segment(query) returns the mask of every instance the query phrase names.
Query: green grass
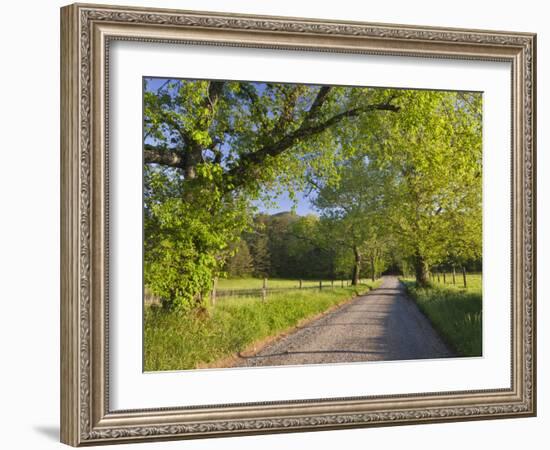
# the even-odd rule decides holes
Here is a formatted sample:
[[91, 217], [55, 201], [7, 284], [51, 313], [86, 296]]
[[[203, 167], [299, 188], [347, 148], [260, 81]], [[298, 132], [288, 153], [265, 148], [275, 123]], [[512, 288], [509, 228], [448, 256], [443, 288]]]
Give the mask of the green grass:
[[[280, 333], [294, 326], [303, 319], [313, 316], [350, 299], [358, 293], [354, 287], [317, 291], [310, 290], [271, 294], [265, 302], [255, 298], [233, 298], [220, 302], [205, 315], [199, 316], [193, 313], [175, 312], [167, 312], [157, 307], [146, 307], [144, 321], [144, 358], [146, 371], [193, 369], [202, 364], [212, 363], [222, 358], [243, 350], [254, 342]], [[361, 286], [360, 292], [366, 292], [372, 285]]]
[[[217, 287], [220, 290], [261, 289], [263, 286], [263, 279], [259, 278], [235, 278], [231, 279], [219, 279]], [[268, 289], [277, 288], [299, 288], [299, 279], [273, 279], [269, 278], [267, 282]], [[302, 287], [319, 287], [319, 281], [311, 280], [302, 280]], [[323, 286], [330, 286], [330, 280], [323, 280]], [[334, 286], [341, 286], [341, 280], [334, 280]]]
[[451, 283], [452, 278], [449, 274], [445, 285], [441, 276], [439, 282], [435, 278], [426, 289], [417, 287], [413, 279], [407, 278], [402, 280], [405, 284], [409, 293], [415, 300], [420, 309], [429, 319], [435, 328], [451, 348], [460, 356], [482, 356], [482, 274], [467, 274], [467, 288], [463, 287], [462, 274], [457, 274], [456, 281], [456, 286]]
[[[442, 287], [456, 288], [464, 291], [463, 281], [463, 277], [462, 273], [457, 272], [455, 277], [456, 285], [452, 285], [452, 273], [446, 273], [446, 281], [444, 285], [442, 273], [439, 278], [439, 283], [437, 280], [437, 276], [433, 277], [431, 281], [432, 285]], [[482, 274], [478, 273], [470, 273], [466, 275], [467, 292], [477, 293], [481, 296], [482, 286]]]

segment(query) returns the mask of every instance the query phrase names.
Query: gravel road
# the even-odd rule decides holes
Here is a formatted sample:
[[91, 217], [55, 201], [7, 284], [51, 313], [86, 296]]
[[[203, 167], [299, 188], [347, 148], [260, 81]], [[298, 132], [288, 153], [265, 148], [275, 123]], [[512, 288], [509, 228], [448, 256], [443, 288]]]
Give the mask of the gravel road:
[[241, 367], [292, 365], [370, 361], [419, 359], [450, 357], [454, 355], [447, 347], [415, 304], [406, 294], [403, 286], [396, 277], [384, 277], [380, 287], [325, 315], [305, 325], [291, 334], [276, 341], [265, 347], [253, 356], [242, 357], [236, 365]]

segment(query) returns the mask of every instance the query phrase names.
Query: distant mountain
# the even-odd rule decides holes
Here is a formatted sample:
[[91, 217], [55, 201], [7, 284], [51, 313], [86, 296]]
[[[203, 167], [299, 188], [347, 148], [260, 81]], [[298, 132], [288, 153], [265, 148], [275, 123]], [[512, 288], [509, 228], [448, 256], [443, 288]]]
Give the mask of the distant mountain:
[[301, 217], [300, 215], [292, 211], [282, 211], [272, 214], [271, 213], [271, 217], [281, 217], [286, 216], [297, 217]]

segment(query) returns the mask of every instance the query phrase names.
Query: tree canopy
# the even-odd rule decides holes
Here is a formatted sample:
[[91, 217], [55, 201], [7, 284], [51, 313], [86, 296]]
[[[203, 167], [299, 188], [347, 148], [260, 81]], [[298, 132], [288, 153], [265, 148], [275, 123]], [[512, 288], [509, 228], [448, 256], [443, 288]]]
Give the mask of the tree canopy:
[[[215, 276], [247, 270], [257, 276], [270, 273], [280, 276], [332, 275], [352, 272], [355, 281], [366, 266], [374, 277], [396, 258], [414, 265], [418, 282], [425, 282], [426, 272], [431, 265], [446, 262], [460, 263], [481, 256], [481, 94], [469, 93], [274, 83], [165, 79], [147, 79], [144, 88], [144, 150], [145, 284], [168, 304], [187, 308], [200, 303], [202, 295], [211, 288]], [[320, 216], [301, 217], [291, 214], [274, 217], [258, 215], [256, 200], [268, 202], [284, 191], [291, 199], [303, 191], [308, 191]]]

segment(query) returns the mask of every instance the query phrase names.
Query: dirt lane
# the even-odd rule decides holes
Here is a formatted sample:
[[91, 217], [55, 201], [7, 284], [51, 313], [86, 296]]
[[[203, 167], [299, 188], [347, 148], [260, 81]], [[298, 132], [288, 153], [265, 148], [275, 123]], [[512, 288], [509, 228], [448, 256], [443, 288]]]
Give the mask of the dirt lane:
[[308, 324], [289, 335], [267, 346], [253, 356], [243, 357], [235, 366], [269, 366], [392, 360], [400, 360], [449, 357], [453, 355], [411, 299], [407, 297], [403, 287], [396, 277], [385, 277], [379, 288]]

